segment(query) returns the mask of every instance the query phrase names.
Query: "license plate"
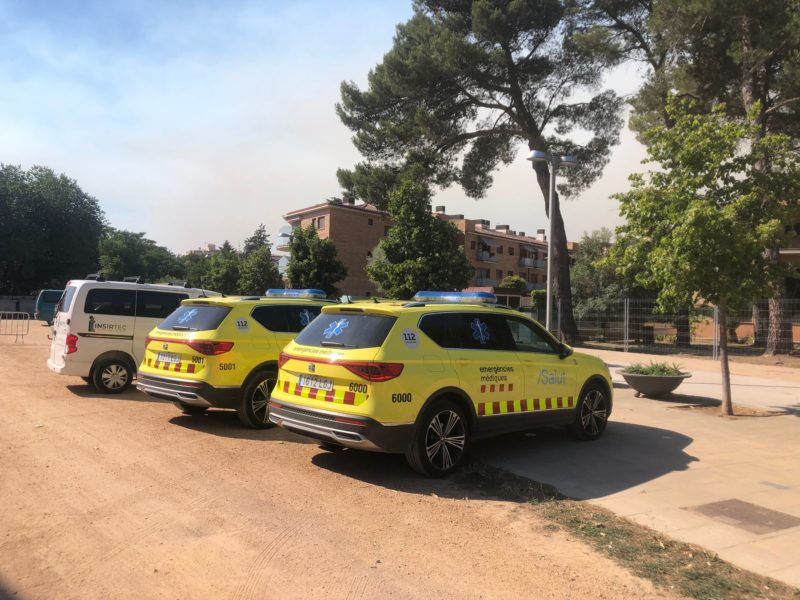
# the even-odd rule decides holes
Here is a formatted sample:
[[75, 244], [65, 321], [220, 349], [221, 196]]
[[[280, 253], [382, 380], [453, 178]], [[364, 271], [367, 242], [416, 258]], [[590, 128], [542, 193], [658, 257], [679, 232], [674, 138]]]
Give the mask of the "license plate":
[[326, 378], [315, 376], [301, 375], [299, 379], [299, 385], [303, 387], [307, 387], [329, 391], [333, 390], [333, 380]]
[[157, 352], [157, 361], [161, 362], [174, 364], [182, 362], [179, 354], [163, 352]]

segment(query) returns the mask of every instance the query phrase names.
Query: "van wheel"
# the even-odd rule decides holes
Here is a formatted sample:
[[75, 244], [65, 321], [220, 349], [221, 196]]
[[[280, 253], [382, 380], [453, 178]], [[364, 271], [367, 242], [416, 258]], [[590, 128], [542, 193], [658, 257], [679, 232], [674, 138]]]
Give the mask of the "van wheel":
[[133, 373], [131, 367], [124, 360], [117, 358], [110, 358], [102, 361], [94, 367], [93, 378], [93, 383], [100, 393], [113, 394], [121, 393], [126, 390], [132, 381]]
[[240, 421], [245, 425], [251, 428], [262, 429], [275, 426], [269, 420], [269, 401], [278, 376], [275, 371], [262, 371], [253, 376], [245, 388], [237, 411]]
[[174, 402], [173, 404], [185, 414], [188, 415], [197, 416], [205, 414], [207, 410], [207, 407], [203, 407], [190, 405], [182, 402]]
[[425, 411], [416, 424], [413, 443], [406, 453], [407, 463], [417, 472], [430, 477], [442, 477], [452, 472], [460, 465], [468, 446], [468, 431], [466, 418], [461, 408], [450, 400], [444, 399], [433, 402]]

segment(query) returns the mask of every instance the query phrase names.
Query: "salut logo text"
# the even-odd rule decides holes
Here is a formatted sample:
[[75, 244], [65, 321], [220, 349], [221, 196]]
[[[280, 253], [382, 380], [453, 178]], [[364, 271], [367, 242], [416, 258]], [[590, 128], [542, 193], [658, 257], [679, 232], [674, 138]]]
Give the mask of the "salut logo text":
[[554, 385], [563, 384], [565, 383], [565, 373], [563, 370], [557, 371], [551, 371], [547, 369], [541, 369], [538, 378], [538, 384]]

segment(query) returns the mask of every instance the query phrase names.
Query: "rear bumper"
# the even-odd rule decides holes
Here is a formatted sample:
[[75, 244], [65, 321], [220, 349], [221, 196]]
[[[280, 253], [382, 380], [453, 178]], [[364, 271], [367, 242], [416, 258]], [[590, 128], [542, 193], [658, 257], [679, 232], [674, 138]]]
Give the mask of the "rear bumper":
[[270, 402], [270, 421], [287, 430], [322, 441], [351, 448], [390, 453], [405, 453], [413, 438], [414, 424], [408, 423], [385, 425], [371, 418], [326, 410], [312, 409], [281, 401]]
[[162, 399], [181, 402], [188, 405], [202, 407], [236, 408], [240, 398], [240, 388], [236, 387], [230, 388], [220, 388], [212, 386], [204, 382], [157, 377], [140, 373], [137, 380], [137, 389], [151, 396]]
[[60, 363], [55, 362], [51, 357], [47, 361], [47, 366], [49, 370], [57, 374], [64, 375], [73, 376], [88, 377], [91, 370], [91, 363], [89, 362], [69, 360], [64, 360], [64, 362]]

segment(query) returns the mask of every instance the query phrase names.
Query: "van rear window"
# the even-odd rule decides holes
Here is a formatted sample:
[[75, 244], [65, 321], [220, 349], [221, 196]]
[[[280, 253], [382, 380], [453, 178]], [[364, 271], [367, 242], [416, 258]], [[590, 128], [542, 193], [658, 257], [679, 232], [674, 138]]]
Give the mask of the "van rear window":
[[230, 311], [231, 307], [206, 305], [200, 304], [186, 304], [180, 306], [165, 319], [158, 327], [163, 330], [170, 330], [201, 331], [216, 330]]
[[77, 288], [73, 286], [66, 287], [66, 289], [56, 309], [56, 313], [61, 312], [68, 313], [70, 309], [72, 302], [74, 296]]
[[395, 317], [375, 315], [332, 313], [322, 314], [313, 321], [295, 339], [296, 343], [309, 346], [355, 348], [369, 348], [381, 346], [395, 322]]
[[64, 291], [42, 291], [40, 297], [40, 301], [44, 303], [57, 303], [61, 297]]

